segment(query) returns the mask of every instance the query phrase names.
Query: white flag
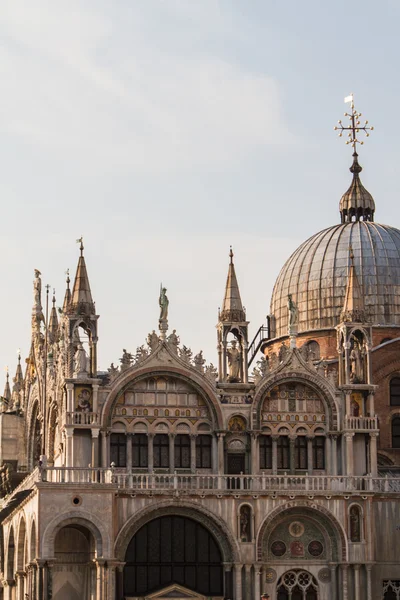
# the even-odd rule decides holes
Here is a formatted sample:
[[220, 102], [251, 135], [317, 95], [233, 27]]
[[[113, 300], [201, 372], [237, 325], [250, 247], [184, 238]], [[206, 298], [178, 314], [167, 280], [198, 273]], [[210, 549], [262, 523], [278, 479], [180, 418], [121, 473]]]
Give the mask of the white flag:
[[350, 95], [346, 97], [345, 97], [344, 101], [345, 103], [352, 102], [353, 102], [353, 94]]

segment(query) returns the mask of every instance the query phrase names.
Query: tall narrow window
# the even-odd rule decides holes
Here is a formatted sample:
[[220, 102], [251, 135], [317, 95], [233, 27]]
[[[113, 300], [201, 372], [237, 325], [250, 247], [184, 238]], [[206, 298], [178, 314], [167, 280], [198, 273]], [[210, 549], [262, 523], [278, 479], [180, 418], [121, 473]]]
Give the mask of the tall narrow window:
[[158, 434], [154, 436], [153, 445], [153, 452], [154, 468], [169, 468], [169, 439], [168, 435], [164, 434]]
[[298, 436], [295, 441], [295, 469], [302, 470], [306, 470], [308, 461], [307, 446], [307, 441], [306, 436]]
[[113, 433], [110, 437], [110, 454], [111, 462], [115, 464], [116, 467], [126, 467], [126, 435], [122, 433]]
[[270, 435], [263, 435], [259, 437], [259, 445], [260, 467], [262, 469], [272, 469], [272, 439]]
[[210, 435], [198, 435], [196, 439], [196, 468], [211, 468], [211, 455], [212, 439]]
[[146, 434], [134, 434], [132, 442], [132, 466], [138, 468], [148, 468], [148, 439]]
[[190, 468], [190, 460], [191, 456], [190, 451], [190, 439], [189, 435], [177, 435], [175, 438], [175, 468]]
[[277, 443], [277, 468], [281, 470], [288, 470], [290, 467], [290, 451], [289, 440], [288, 436], [280, 436]]
[[313, 440], [313, 446], [312, 444], [313, 452], [313, 469], [317, 470], [321, 470], [325, 469], [325, 437], [321, 436], [316, 436]]
[[392, 448], [400, 448], [400, 416], [394, 416], [392, 420]]
[[400, 406], [400, 380], [399, 376], [391, 379], [390, 384], [390, 405], [393, 406]]

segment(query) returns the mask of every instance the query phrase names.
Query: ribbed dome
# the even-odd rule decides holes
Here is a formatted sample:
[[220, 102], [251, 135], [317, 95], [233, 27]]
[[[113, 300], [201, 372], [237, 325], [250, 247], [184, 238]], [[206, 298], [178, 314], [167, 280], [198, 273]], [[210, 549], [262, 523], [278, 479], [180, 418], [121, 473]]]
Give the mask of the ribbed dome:
[[298, 332], [334, 327], [338, 324], [345, 297], [349, 263], [349, 246], [353, 248], [355, 270], [365, 298], [365, 307], [369, 322], [375, 325], [400, 325], [400, 231], [395, 228], [368, 221], [354, 221], [331, 227], [320, 232], [310, 238], [295, 251], [282, 268], [274, 287], [271, 302], [271, 314], [276, 337], [288, 334], [288, 294], [292, 294], [293, 299], [298, 309]]

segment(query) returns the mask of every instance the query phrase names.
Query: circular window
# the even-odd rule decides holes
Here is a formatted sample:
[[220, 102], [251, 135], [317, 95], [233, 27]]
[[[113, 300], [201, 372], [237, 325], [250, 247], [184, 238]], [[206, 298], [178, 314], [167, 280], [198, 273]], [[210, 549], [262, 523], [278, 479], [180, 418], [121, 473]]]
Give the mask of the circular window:
[[77, 496], [74, 496], [72, 500], [73, 505], [75, 506], [79, 506], [82, 502], [82, 501], [81, 497]]
[[272, 543], [271, 547], [271, 551], [273, 555], [279, 557], [283, 556], [286, 552], [286, 544], [282, 541], [276, 541]]

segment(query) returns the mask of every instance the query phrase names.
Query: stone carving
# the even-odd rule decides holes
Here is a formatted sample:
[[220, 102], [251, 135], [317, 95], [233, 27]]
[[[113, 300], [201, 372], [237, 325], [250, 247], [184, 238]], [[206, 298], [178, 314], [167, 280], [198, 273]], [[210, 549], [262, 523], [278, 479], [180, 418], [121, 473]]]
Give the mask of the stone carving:
[[194, 356], [193, 362], [196, 369], [197, 370], [202, 373], [203, 373], [204, 369], [205, 360], [203, 356], [203, 353], [200, 349], [200, 352]]
[[311, 556], [315, 557], [319, 557], [323, 552], [324, 548], [321, 542], [317, 540], [312, 540], [308, 545], [308, 552]]
[[268, 359], [270, 370], [273, 370], [277, 368], [279, 364], [279, 360], [278, 357], [275, 352], [272, 352], [269, 356], [269, 361]]
[[141, 363], [147, 358], [149, 354], [147, 349], [146, 349], [144, 345], [139, 346], [141, 347], [137, 347], [136, 352], [134, 359], [134, 360], [137, 365]]
[[361, 346], [360, 342], [353, 334], [351, 341], [351, 348], [349, 357], [350, 361], [350, 379], [351, 383], [363, 383], [364, 381], [363, 354], [363, 350]]
[[304, 557], [304, 544], [298, 540], [290, 542], [290, 553], [292, 557]]
[[305, 530], [304, 526], [301, 522], [297, 521], [295, 521], [289, 524], [289, 532], [291, 536], [296, 538], [302, 536]]
[[184, 345], [183, 346], [180, 350], [179, 348], [180, 356], [180, 358], [185, 362], [189, 364], [191, 363], [192, 357], [192, 350]]
[[240, 508], [240, 538], [241, 542], [251, 542], [251, 511], [249, 506], [245, 505]]
[[176, 331], [175, 328], [169, 336], [168, 335], [167, 342], [169, 347], [172, 351], [173, 353], [177, 355], [178, 353], [178, 347], [180, 340], [179, 341], [179, 336], [176, 335]]
[[168, 319], [168, 313], [169, 301], [167, 296], [166, 295], [167, 289], [161, 286], [160, 289], [159, 303], [160, 309], [160, 315], [159, 319], [160, 323], [162, 322], [166, 322]]
[[127, 352], [127, 350], [123, 348], [123, 354], [121, 358], [120, 357], [121, 367], [121, 372], [125, 371], [126, 370], [131, 366], [133, 361], [133, 357], [131, 353]]
[[35, 272], [34, 287], [34, 303], [35, 307], [40, 307], [40, 309], [42, 308], [41, 303], [41, 291], [42, 287], [41, 278], [41, 273], [37, 268], [33, 271]]
[[293, 301], [292, 296], [290, 293], [288, 296], [287, 309], [288, 307], [288, 331], [289, 335], [295, 331], [297, 325], [298, 319], [298, 311], [297, 307]]
[[269, 362], [267, 358], [263, 356], [262, 356], [260, 360], [256, 362], [256, 366], [253, 370], [252, 375], [256, 384], [258, 384], [264, 376], [265, 377], [269, 372]]
[[147, 341], [147, 343], [152, 353], [155, 351], [159, 344], [159, 338], [154, 329], [152, 332], [148, 334]]
[[283, 341], [279, 350], [279, 362], [283, 362], [287, 356], [288, 352], [288, 349], [284, 342]]
[[211, 383], [215, 386], [218, 378], [218, 372], [216, 368], [213, 364], [214, 363], [211, 363], [205, 367], [204, 375], [208, 380]]
[[277, 573], [274, 569], [270, 568], [267, 568], [265, 572], [265, 577], [266, 583], [273, 583], [275, 582], [277, 577]]
[[77, 377], [87, 376], [87, 358], [86, 353], [81, 342], [79, 342], [74, 357], [74, 376]]
[[350, 509], [350, 538], [352, 542], [361, 542], [361, 517], [360, 508], [354, 504]]
[[329, 583], [331, 580], [331, 572], [329, 568], [322, 568], [318, 573], [318, 580], [324, 583]]
[[272, 543], [271, 547], [271, 551], [273, 555], [277, 557], [282, 557], [285, 553], [286, 555], [286, 549], [287, 551], [286, 545], [283, 541], [277, 540]]
[[240, 382], [240, 375], [241, 353], [237, 347], [237, 343], [235, 339], [231, 343], [231, 347], [227, 351], [228, 362], [229, 368], [229, 373], [228, 382]]
[[118, 366], [114, 366], [114, 363], [111, 363], [110, 367], [108, 369], [109, 377], [110, 381], [113, 381], [119, 374], [119, 370]]

